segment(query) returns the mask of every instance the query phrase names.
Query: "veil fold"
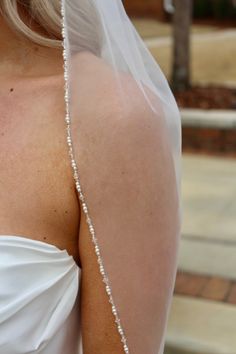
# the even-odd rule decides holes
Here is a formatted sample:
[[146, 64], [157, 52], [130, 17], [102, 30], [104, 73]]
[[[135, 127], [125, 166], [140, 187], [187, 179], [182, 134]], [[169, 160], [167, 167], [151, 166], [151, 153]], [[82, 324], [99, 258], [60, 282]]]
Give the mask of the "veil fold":
[[180, 184], [181, 180], [180, 158], [181, 154], [181, 127], [179, 111], [166, 79], [127, 16], [121, 0], [62, 0], [62, 13], [64, 48], [66, 117], [69, 151], [72, 161], [75, 181], [82, 209], [85, 214], [103, 282], [111, 305], [111, 310], [126, 354], [163, 354], [166, 328], [173, 293], [176, 273], [181, 224]]

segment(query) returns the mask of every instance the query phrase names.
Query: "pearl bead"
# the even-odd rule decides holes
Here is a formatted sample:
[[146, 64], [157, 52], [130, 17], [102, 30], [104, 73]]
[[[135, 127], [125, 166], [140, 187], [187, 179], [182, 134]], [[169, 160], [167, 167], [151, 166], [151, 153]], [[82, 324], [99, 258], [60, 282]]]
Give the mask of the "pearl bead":
[[64, 95], [66, 112], [65, 121], [67, 128], [67, 135], [68, 153], [71, 160], [71, 166], [73, 171], [73, 175], [75, 182], [76, 188], [79, 194], [79, 198], [82, 203], [82, 208], [86, 215], [86, 221], [88, 225], [88, 228], [92, 238], [92, 242], [94, 243], [94, 249], [97, 256], [97, 261], [99, 265], [100, 274], [105, 285], [105, 289], [108, 295], [111, 306], [111, 310], [115, 318], [115, 322], [117, 325], [117, 330], [121, 337], [121, 342], [124, 343], [123, 348], [125, 354], [130, 354], [129, 349], [126, 343], [127, 341], [125, 337], [124, 332], [121, 326], [120, 321], [116, 307], [114, 303], [108, 277], [107, 276], [104, 267], [103, 262], [95, 233], [95, 230], [90, 217], [87, 205], [85, 201], [84, 195], [82, 194], [77, 165], [74, 157], [74, 153], [72, 144], [71, 131], [71, 121], [69, 107], [69, 79], [68, 62], [66, 36], [65, 19], [65, 15], [64, 0], [61, 0], [61, 4], [62, 28], [61, 32], [62, 34], [63, 59], [64, 61], [63, 65], [64, 73], [64, 88], [65, 92]]

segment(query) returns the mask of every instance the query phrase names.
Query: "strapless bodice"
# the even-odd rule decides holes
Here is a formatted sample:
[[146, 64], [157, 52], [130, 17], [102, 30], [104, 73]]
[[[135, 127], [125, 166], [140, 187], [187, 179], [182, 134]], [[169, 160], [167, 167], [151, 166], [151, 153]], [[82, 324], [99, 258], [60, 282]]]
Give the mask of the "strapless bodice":
[[82, 354], [80, 329], [79, 302], [80, 269], [76, 264], [72, 256], [68, 254], [66, 250], [61, 250], [54, 246], [41, 241], [37, 241], [18, 236], [0, 235], [0, 354], [24, 354], [29, 353], [52, 354]]

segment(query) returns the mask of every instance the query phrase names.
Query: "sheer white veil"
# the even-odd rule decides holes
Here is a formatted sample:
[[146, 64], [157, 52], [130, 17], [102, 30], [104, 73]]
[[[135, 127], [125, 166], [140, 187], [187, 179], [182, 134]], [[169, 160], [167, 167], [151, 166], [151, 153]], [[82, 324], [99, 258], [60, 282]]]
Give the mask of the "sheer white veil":
[[[64, 51], [67, 112], [67, 122], [70, 136], [69, 141], [70, 153], [73, 159], [76, 184], [83, 210], [86, 215], [91, 237], [98, 259], [98, 263], [120, 336], [123, 343], [124, 353], [143, 354], [163, 354], [166, 326], [172, 298], [177, 267], [177, 252], [180, 234], [181, 216], [180, 190], [181, 174], [180, 162], [181, 150], [181, 128], [180, 115], [174, 98], [164, 75], [133, 26], [125, 11], [121, 0], [62, 0]], [[135, 220], [127, 220], [127, 214], [124, 195], [128, 190], [117, 191], [122, 182], [118, 181], [116, 176], [107, 176], [103, 168], [103, 161], [115, 156], [118, 149], [116, 136], [113, 132], [112, 113], [110, 119], [111, 129], [108, 135], [96, 127], [100, 145], [94, 153], [86, 151], [86, 140], [95, 139], [91, 117], [98, 113], [98, 119], [103, 119], [101, 112], [107, 108], [108, 103], [101, 99], [97, 101], [93, 97], [94, 90], [106, 90], [108, 80], [116, 97], [120, 112], [124, 113], [123, 120], [136, 97], [145, 112], [149, 111], [156, 120], [157, 138], [163, 149], [168, 152], [173, 168], [173, 178], [169, 187], [168, 206], [166, 211], [163, 200], [157, 213], [171, 214], [171, 227], [166, 227], [161, 215], [158, 229], [150, 234], [137, 231]], [[170, 238], [170, 244], [175, 245], [172, 252], [162, 248], [167, 260], [163, 268], [159, 263], [161, 238]], [[82, 154], [87, 155], [86, 164], [80, 164]], [[86, 80], [86, 75], [94, 78], [94, 84], [90, 86], [91, 80]], [[81, 115], [87, 117], [85, 121], [80, 120]], [[164, 162], [161, 173], [165, 174]], [[118, 217], [118, 225], [113, 221]], [[124, 143], [120, 135], [120, 144]], [[157, 186], [159, 176], [157, 172]], [[147, 144], [143, 141], [139, 144]], [[100, 96], [106, 97], [105, 93]], [[132, 231], [132, 221], [134, 226]]]

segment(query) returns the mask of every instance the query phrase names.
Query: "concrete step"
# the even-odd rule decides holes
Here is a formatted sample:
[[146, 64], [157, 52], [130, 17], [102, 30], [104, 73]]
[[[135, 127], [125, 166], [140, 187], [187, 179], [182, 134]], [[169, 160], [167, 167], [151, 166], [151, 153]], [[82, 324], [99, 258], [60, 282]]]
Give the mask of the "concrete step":
[[236, 279], [236, 184], [236, 159], [210, 157], [191, 155], [184, 155], [183, 160], [183, 196], [184, 206], [182, 235], [179, 258], [179, 268], [187, 272], [200, 274], [220, 276], [232, 279]]
[[181, 109], [182, 126], [186, 127], [205, 128], [228, 129], [236, 129], [236, 110], [216, 110], [188, 109]]
[[168, 325], [166, 340], [165, 354], [236, 354], [236, 306], [222, 303], [175, 295], [173, 299]]
[[225, 243], [218, 240], [207, 239], [202, 237], [196, 238], [191, 237], [187, 238], [183, 237], [181, 241], [179, 257], [179, 268], [183, 271], [192, 273], [210, 275], [219, 276], [230, 279], [236, 280], [236, 244], [232, 242]]
[[183, 187], [184, 217], [183, 234], [195, 237], [200, 236], [206, 239], [218, 240], [224, 242], [236, 242], [236, 159], [232, 158], [218, 157], [188, 154], [183, 155]]
[[183, 140], [183, 149], [184, 151], [216, 153], [220, 154], [236, 155], [236, 110], [211, 110], [189, 109], [181, 109]]

